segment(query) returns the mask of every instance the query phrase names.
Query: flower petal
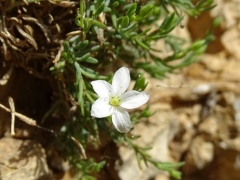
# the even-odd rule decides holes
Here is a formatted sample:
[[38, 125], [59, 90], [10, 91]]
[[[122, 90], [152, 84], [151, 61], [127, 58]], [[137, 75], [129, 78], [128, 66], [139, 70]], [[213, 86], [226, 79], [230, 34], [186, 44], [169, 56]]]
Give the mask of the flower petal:
[[91, 111], [91, 116], [99, 118], [110, 116], [113, 112], [114, 108], [113, 107], [109, 105], [109, 99], [107, 98], [100, 98], [96, 100], [92, 106]]
[[127, 109], [131, 109], [139, 107], [144, 104], [149, 100], [150, 95], [143, 91], [144, 92], [140, 92], [133, 90], [131, 91], [129, 91], [123, 94], [121, 100], [120, 106]]
[[130, 78], [129, 69], [125, 67], [121, 67], [123, 68], [118, 69], [115, 73], [113, 77], [112, 84], [113, 89], [114, 93], [114, 95], [120, 95], [125, 92], [128, 87], [130, 83]]
[[120, 107], [120, 108], [117, 109], [113, 112], [112, 117], [112, 121], [115, 127], [118, 131], [122, 133], [126, 133], [130, 131], [131, 127], [131, 123], [130, 118], [128, 112], [124, 109]]
[[107, 82], [108, 81], [100, 80], [95, 80], [97, 81], [92, 81], [91, 84], [92, 85], [94, 90], [98, 95], [100, 97], [109, 97], [111, 93], [112, 89], [112, 85]]

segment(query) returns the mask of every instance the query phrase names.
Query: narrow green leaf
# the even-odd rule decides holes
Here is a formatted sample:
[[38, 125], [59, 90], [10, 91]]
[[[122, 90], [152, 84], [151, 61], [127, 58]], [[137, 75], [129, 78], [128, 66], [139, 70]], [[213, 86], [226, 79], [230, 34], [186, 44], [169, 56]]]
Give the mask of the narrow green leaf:
[[94, 71], [94, 73], [90, 73], [86, 71], [80, 67], [79, 67], [81, 71], [82, 75], [83, 75], [89, 78], [94, 79], [103, 79], [103, 80], [107, 79], [107, 77], [98, 75], [97, 73], [96, 75]]
[[103, 12], [108, 13], [112, 11], [112, 9], [108, 7], [105, 6]]
[[76, 35], [72, 37], [68, 40], [71, 44], [72, 43], [81, 37], [78, 36], [80, 35]]
[[82, 41], [75, 47], [74, 48], [78, 50], [82, 50], [86, 48], [88, 46], [89, 42], [88, 40], [84, 40], [86, 41]]
[[151, 15], [153, 11], [153, 7], [155, 7], [151, 4], [146, 4], [148, 5], [143, 6], [140, 10], [139, 16], [142, 18], [145, 18]]
[[129, 8], [126, 14], [127, 14], [128, 17], [130, 17], [134, 15], [135, 15], [135, 13], [137, 8], [137, 4], [135, 3], [133, 3]]
[[86, 60], [86, 62], [94, 64], [97, 64], [98, 62], [98, 60], [97, 59], [92, 57], [88, 57]]
[[131, 24], [127, 27], [122, 29], [122, 31], [126, 33], [127, 32], [133, 31], [138, 27], [138, 23], [137, 22], [134, 22], [130, 23]]
[[93, 47], [89, 50], [92, 52], [99, 50], [101, 47], [100, 45], [97, 45]]
[[87, 33], [91, 27], [94, 22], [94, 20], [90, 18], [84, 18], [84, 22], [83, 20], [84, 24], [84, 32]]
[[125, 16], [122, 20], [121, 24], [123, 28], [126, 28], [129, 24], [129, 17], [127, 16]]
[[97, 4], [101, 4], [105, 1], [103, 0], [97, 0], [96, 3]]
[[114, 7], [115, 7], [119, 6], [119, 2], [117, 1], [116, 1], [111, 5]]
[[115, 13], [111, 13], [111, 18], [113, 25], [114, 28], [117, 28], [117, 18]]
[[123, 17], [124, 16], [119, 17], [117, 20], [117, 24], [118, 26], [122, 23]]
[[93, 24], [94, 24], [98, 27], [105, 30], [109, 30], [107, 28], [107, 26], [100, 22], [96, 20], [93, 20]]
[[84, 61], [88, 59], [90, 57], [91, 53], [86, 53], [86, 54], [80, 57], [76, 57], [76, 61]]
[[70, 57], [66, 60], [71, 64], [75, 61], [71, 58], [73, 57]]
[[63, 44], [65, 53], [66, 52], [67, 52], [71, 51], [71, 49], [68, 41], [64, 41]]
[[74, 64], [76, 72], [76, 81], [79, 82], [82, 75], [81, 74], [81, 70], [79, 64], [76, 62], [74, 62]]
[[175, 178], [180, 180], [181, 178], [182, 173], [181, 172], [176, 170], [172, 170], [171, 172], [170, 170], [170, 175]]
[[101, 13], [102, 13], [105, 7], [105, 3], [102, 3], [96, 10], [94, 13], [94, 14], [96, 17]]
[[150, 50], [150, 48], [140, 40], [136, 38], [135, 40], [141, 47], [145, 49]]

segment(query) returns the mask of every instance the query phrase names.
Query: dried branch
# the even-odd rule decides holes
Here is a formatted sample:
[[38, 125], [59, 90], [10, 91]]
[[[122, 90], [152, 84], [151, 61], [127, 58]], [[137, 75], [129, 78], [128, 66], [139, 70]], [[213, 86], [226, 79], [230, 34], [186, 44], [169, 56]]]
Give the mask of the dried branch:
[[73, 137], [71, 136], [72, 141], [77, 145], [82, 155], [84, 160], [88, 159], [87, 158], [85, 151], [81, 143]]
[[24, 122], [32, 126], [34, 126], [49, 132], [53, 134], [57, 137], [57, 134], [52, 130], [47, 129], [38, 125], [37, 126], [36, 120], [33, 119], [26, 116], [15, 111], [15, 107], [13, 99], [10, 96], [9, 98], [9, 103], [10, 109], [1, 104], [0, 103], [0, 108], [1, 108], [10, 113], [11, 113], [11, 135], [14, 136], [15, 134], [14, 128], [15, 120], [15, 116], [17, 117]]

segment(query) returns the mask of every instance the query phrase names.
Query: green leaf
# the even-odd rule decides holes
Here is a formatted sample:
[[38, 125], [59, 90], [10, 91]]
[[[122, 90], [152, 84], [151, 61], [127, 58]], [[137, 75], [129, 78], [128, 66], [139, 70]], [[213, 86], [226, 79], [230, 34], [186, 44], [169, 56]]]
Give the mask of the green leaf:
[[90, 18], [84, 18], [84, 22], [83, 20], [84, 24], [84, 32], [87, 33], [90, 29], [92, 25], [94, 22], [94, 20]]
[[64, 51], [68, 52], [71, 51], [71, 48], [68, 41], [64, 41], [63, 43]]
[[98, 62], [98, 60], [92, 57], [88, 57], [86, 60], [86, 62], [94, 64], [97, 64]]
[[97, 51], [102, 47], [99, 45], [95, 45], [97, 46], [93, 46], [90, 50], [92, 52]]
[[138, 77], [136, 81], [135, 82], [133, 89], [139, 91], [143, 91], [146, 87], [148, 83], [145, 82], [145, 78], [141, 75], [138, 75]]
[[144, 18], [148, 17], [152, 14], [154, 6], [155, 5], [150, 4], [146, 4], [148, 5], [143, 6], [140, 10], [139, 16], [142, 18]]
[[122, 20], [121, 24], [123, 28], [126, 28], [129, 24], [129, 17], [127, 16], [125, 16]]
[[116, 1], [111, 5], [114, 7], [115, 7], [119, 6], [119, 2], [117, 1]]
[[91, 53], [86, 53], [86, 54], [80, 57], [76, 57], [76, 61], [84, 61], [88, 59], [90, 57]]
[[51, 71], [55, 70], [55, 68], [59, 71], [62, 72], [63, 72], [64, 68], [66, 64], [66, 61], [61, 61], [57, 63], [56, 66], [57, 67], [54, 67], [54, 66], [50, 68]]
[[176, 170], [171, 170], [173, 171], [169, 171], [170, 175], [175, 178], [177, 179], [181, 179], [182, 172], [181, 174], [181, 172]]
[[150, 48], [139, 39], [136, 38], [135, 41], [143, 48], [147, 50], [150, 50]]
[[78, 39], [79, 39], [79, 35], [76, 35], [72, 37], [67, 41], [71, 43], [72, 43]]
[[93, 20], [93, 24], [94, 24], [98, 27], [105, 30], [109, 30], [107, 28], [107, 26], [100, 22], [96, 20]]
[[66, 60], [71, 64], [75, 61], [71, 58], [73, 57], [70, 57]]
[[111, 13], [111, 18], [113, 25], [114, 28], [117, 28], [117, 18], [115, 13]]
[[160, 32], [163, 33], [167, 34], [168, 33], [171, 31], [182, 21], [183, 17], [183, 16], [178, 17], [180, 16], [178, 16], [174, 13], [173, 12], [170, 16], [166, 17], [162, 24], [161, 24], [160, 28]]
[[129, 8], [127, 12], [128, 13], [126, 13], [129, 18], [134, 15], [135, 15], [136, 10], [137, 8], [137, 4], [135, 3], [133, 3]]
[[176, 15], [177, 14], [173, 13], [171, 15], [166, 17], [160, 27], [166, 29], [169, 27], [174, 20], [176, 16]]
[[138, 23], [137, 22], [134, 22], [130, 23], [131, 24], [127, 27], [122, 29], [122, 30], [124, 33], [128, 32], [133, 31], [138, 27]]
[[81, 70], [79, 65], [76, 61], [74, 64], [76, 72], [76, 81], [79, 82], [81, 77]]
[[86, 5], [84, 0], [80, 0], [80, 14], [83, 18], [83, 15], [86, 9]]
[[79, 38], [77, 39], [73, 42], [72, 47], [76, 50], [80, 50], [84, 49], [88, 46], [89, 42], [88, 40], [82, 41], [83, 40], [79, 40], [81, 39]]
[[105, 3], [102, 3], [96, 10], [94, 14], [96, 17], [101, 13], [103, 12], [105, 7]]
[[96, 3], [97, 4], [101, 4], [105, 1], [103, 0], [97, 0]]
[[103, 11], [104, 13], [108, 13], [112, 11], [112, 9], [108, 7], [105, 6]]
[[141, 149], [145, 151], [152, 149], [152, 146], [148, 146], [144, 147], [138, 147]]
[[122, 16], [118, 18], [117, 21], [117, 25], [120, 25], [122, 23], [123, 17], [124, 16]]

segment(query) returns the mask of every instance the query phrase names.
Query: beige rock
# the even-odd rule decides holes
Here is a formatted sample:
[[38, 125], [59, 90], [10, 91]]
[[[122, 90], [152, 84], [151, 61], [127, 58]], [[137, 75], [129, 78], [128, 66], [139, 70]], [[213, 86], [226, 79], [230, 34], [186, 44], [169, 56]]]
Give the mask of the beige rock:
[[188, 165], [189, 166], [185, 166], [184, 169], [185, 173], [190, 174], [197, 170], [204, 168], [207, 164], [213, 160], [214, 154], [214, 146], [211, 142], [207, 142], [200, 136], [198, 136], [194, 139], [189, 151], [185, 160]]
[[203, 132], [207, 133], [213, 136], [216, 135], [218, 128], [218, 124], [217, 120], [214, 116], [210, 116], [206, 118], [200, 125], [199, 129], [202, 133]]
[[221, 52], [217, 54], [212, 55], [214, 54], [204, 54], [202, 60], [202, 61], [206, 67], [210, 70], [214, 72], [218, 72], [223, 71], [224, 67], [227, 65], [228, 61], [227, 62], [225, 55], [226, 57], [225, 53]]
[[212, 17], [220, 17], [222, 18], [221, 25], [223, 28], [227, 29], [232, 27], [238, 24], [238, 19], [240, 16], [239, 11], [240, 13], [240, 1], [238, 0], [214, 0], [214, 4], [218, 5], [216, 7], [212, 9], [210, 13], [211, 13]]
[[2, 180], [51, 180], [50, 172], [47, 165], [45, 152], [39, 143], [33, 141], [27, 140], [19, 140], [11, 138], [2, 138], [0, 141], [0, 174]]
[[168, 175], [163, 173], [158, 175], [157, 175], [155, 179], [156, 180], [169, 180], [170, 179]]
[[[158, 111], [150, 118], [148, 123], [143, 123], [137, 124], [134, 128], [133, 134], [142, 135], [142, 137], [133, 142], [140, 146], [150, 146], [154, 147], [151, 150], [147, 151], [155, 160], [163, 162], [170, 161], [169, 156], [169, 152], [168, 145], [169, 141], [173, 138], [177, 131], [177, 121], [176, 117], [169, 112], [162, 111]], [[142, 169], [139, 168], [136, 157], [135, 153], [130, 149], [126, 147], [119, 147], [119, 153], [121, 157], [122, 161], [122, 165], [118, 164], [116, 166], [120, 179], [125, 180], [139, 179], [143, 180], [147, 180], [158, 175], [160, 171], [157, 168], [150, 164], [147, 168], [143, 162], [142, 165]]]
[[233, 28], [227, 30], [223, 35], [221, 39], [222, 43], [228, 52], [237, 59], [239, 60], [240, 58], [240, 52], [239, 50], [240, 46], [239, 29], [237, 27], [233, 27]]
[[[221, 75], [221, 79], [228, 81], [233, 81], [238, 82], [239, 80], [240, 75], [240, 71], [235, 70], [240, 68], [240, 61], [236, 59], [231, 59], [231, 61], [230, 59], [224, 69], [223, 73]], [[236, 54], [234, 55], [238, 56], [239, 59], [240, 57], [240, 53], [239, 51], [238, 53], [236, 49]], [[239, 43], [239, 47], [240, 49], [240, 45]], [[239, 42], [240, 44], [240, 41]]]

